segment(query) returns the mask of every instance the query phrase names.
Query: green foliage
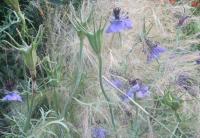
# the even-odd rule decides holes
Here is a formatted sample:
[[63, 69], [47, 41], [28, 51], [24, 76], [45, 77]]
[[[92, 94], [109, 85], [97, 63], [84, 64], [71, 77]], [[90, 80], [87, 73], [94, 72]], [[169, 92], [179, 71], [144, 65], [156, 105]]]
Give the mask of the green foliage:
[[184, 27], [183, 26], [183, 30], [182, 28], [184, 34], [187, 35], [192, 35], [200, 32], [200, 23], [195, 21], [193, 21], [191, 22]]
[[181, 99], [171, 94], [173, 93], [171, 91], [167, 91], [163, 97], [162, 101], [163, 103], [164, 104], [171, 108], [173, 111], [177, 111], [181, 106], [183, 102]]
[[191, 47], [191, 51], [200, 51], [200, 44], [193, 44]]

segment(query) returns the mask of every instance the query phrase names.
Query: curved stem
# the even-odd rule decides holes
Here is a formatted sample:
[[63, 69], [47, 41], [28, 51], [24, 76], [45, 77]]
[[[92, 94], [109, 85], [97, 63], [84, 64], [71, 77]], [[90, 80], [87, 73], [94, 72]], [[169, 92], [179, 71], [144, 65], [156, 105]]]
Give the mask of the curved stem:
[[[110, 100], [105, 91], [103, 86], [102, 71], [102, 60], [101, 55], [98, 55], [99, 65], [99, 80], [101, 89], [104, 96], [108, 103], [110, 102]], [[112, 124], [115, 130], [115, 124], [113, 112], [111, 105], [109, 103], [109, 107], [112, 123]]]

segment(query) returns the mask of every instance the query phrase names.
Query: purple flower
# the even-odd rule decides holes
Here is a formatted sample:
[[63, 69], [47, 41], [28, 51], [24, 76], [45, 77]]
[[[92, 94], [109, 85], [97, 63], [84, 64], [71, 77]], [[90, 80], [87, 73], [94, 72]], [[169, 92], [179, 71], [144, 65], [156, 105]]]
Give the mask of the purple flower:
[[145, 85], [138, 79], [136, 80], [135, 81], [133, 85], [132, 83], [132, 87], [127, 91], [126, 95], [123, 96], [122, 99], [124, 102], [129, 102], [130, 99], [128, 98], [132, 98], [133, 99], [135, 97], [141, 99], [149, 96], [150, 94], [149, 87]]
[[2, 100], [5, 101], [17, 101], [22, 102], [22, 100], [21, 96], [14, 92], [12, 93], [10, 93], [5, 96], [4, 96]]
[[107, 134], [107, 130], [103, 128], [100, 128], [96, 127], [92, 129], [92, 138], [106, 138]]
[[140, 89], [136, 94], [136, 97], [140, 99], [142, 99], [142, 98], [150, 96], [150, 94], [149, 87], [144, 85], [142, 85], [141, 84]]
[[159, 43], [153, 43], [149, 40], [146, 40], [146, 43], [149, 47], [149, 53], [147, 57], [147, 63], [149, 63], [153, 61], [154, 60], [159, 58], [161, 53], [163, 53], [167, 50], [165, 49], [167, 48], [161, 47]]
[[120, 89], [123, 85], [121, 80], [118, 79], [114, 79], [111, 81], [113, 85]]
[[182, 16], [179, 20], [177, 24], [177, 26], [182, 26], [186, 20], [186, 19], [190, 17], [188, 16]]
[[132, 21], [129, 19], [127, 15], [129, 13], [125, 13], [121, 12], [121, 9], [117, 7], [118, 8], [114, 8], [113, 11], [114, 20], [113, 18], [110, 23], [110, 24], [107, 29], [106, 32], [107, 33], [112, 33], [123, 32], [121, 31], [132, 29], [133, 25]]

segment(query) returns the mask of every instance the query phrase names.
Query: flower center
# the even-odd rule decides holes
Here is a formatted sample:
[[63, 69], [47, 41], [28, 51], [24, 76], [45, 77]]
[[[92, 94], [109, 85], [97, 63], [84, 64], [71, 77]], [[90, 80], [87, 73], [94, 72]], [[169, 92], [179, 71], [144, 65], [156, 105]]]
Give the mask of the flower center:
[[121, 8], [117, 7], [113, 9], [113, 15], [117, 21], [118, 20], [120, 19], [120, 14]]

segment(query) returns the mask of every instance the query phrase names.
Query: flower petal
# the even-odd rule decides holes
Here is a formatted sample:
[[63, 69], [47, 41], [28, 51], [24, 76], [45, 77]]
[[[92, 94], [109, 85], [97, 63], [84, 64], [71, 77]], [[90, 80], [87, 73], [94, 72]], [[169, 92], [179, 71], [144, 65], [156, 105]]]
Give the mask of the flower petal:
[[140, 99], [142, 99], [146, 97], [149, 97], [150, 95], [150, 91], [144, 91], [146, 92], [142, 91], [138, 91], [136, 94], [136, 97]]
[[106, 33], [112, 33], [123, 32], [121, 31], [132, 29], [133, 25], [132, 21], [129, 19], [124, 19], [122, 20], [115, 20], [111, 21], [111, 22], [106, 31]]
[[126, 30], [131, 29], [133, 28], [133, 24], [131, 20], [130, 19], [126, 19], [125, 21], [124, 19], [124, 23], [126, 28], [124, 29], [128, 29]]
[[111, 81], [113, 84], [114, 85], [118, 88], [121, 88], [123, 86], [122, 81], [118, 79], [115, 79]]
[[106, 33], [115, 33], [123, 31], [125, 29], [124, 22], [120, 21], [112, 21], [108, 28], [107, 27]]
[[17, 101], [22, 102], [22, 100], [21, 96], [16, 93], [11, 93], [7, 94], [6, 96], [4, 96], [2, 100], [5, 101]]
[[102, 128], [96, 128], [98, 127], [92, 129], [92, 138], [106, 138], [107, 133], [106, 129]]
[[147, 63], [149, 63], [155, 59], [158, 59], [160, 56], [160, 54], [165, 52], [166, 50], [167, 49], [158, 45], [155, 47], [153, 47], [147, 57]]
[[122, 98], [122, 101], [127, 102], [131, 101], [130, 100], [129, 98], [134, 98], [134, 94], [138, 91], [140, 90], [140, 88], [139, 84], [137, 84], [133, 86], [127, 91], [126, 96], [125, 94]]
[[162, 47], [159, 45], [157, 45], [156, 50], [157, 51], [160, 53], [166, 52], [167, 49], [163, 47]]

